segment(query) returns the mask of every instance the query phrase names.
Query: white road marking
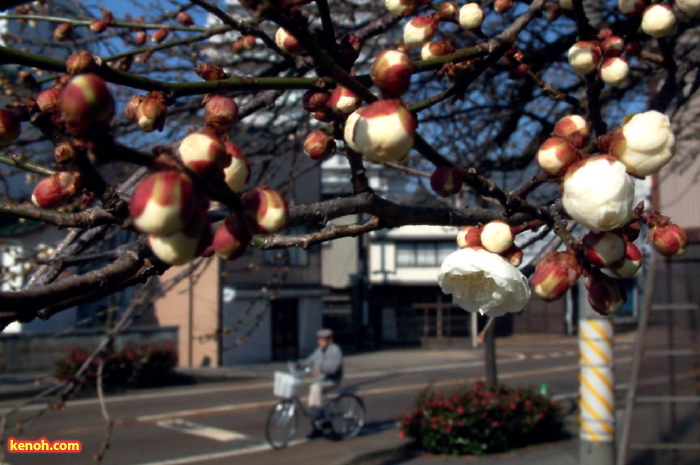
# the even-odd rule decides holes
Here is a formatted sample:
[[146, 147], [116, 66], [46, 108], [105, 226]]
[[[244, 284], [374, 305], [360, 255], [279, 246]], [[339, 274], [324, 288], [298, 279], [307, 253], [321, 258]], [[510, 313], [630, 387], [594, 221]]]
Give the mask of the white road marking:
[[566, 351], [565, 354], [567, 356], [576, 356], [578, 355], [578, 351], [573, 351], [574, 350], [570, 351]]
[[246, 435], [234, 431], [203, 425], [185, 420], [180, 417], [175, 419], [163, 420], [156, 423], [159, 426], [171, 430], [206, 438], [222, 442], [228, 442], [238, 440], [247, 439]]
[[551, 358], [557, 358], [562, 356], [563, 354], [560, 352], [553, 352], [549, 354], [550, 359]]
[[533, 356], [533, 359], [538, 360], [546, 358], [546, 355], [542, 354], [537, 354]]

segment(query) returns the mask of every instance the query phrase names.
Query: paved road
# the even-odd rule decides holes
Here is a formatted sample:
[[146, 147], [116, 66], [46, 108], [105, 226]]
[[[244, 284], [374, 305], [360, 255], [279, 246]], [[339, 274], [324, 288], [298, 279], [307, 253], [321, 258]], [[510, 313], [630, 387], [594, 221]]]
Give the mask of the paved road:
[[[108, 464], [141, 464], [236, 463], [251, 460], [262, 464], [297, 463], [296, 454], [324, 453], [328, 444], [325, 440], [305, 441], [308, 425], [304, 423], [297, 443], [283, 452], [271, 451], [265, 443], [263, 430], [267, 412], [273, 403], [271, 375], [256, 379], [134, 392], [107, 397], [106, 407], [114, 424], [104, 462]], [[454, 351], [394, 351], [348, 357], [345, 387], [356, 386], [366, 403], [369, 435], [391, 426], [394, 418], [410, 407], [417, 391], [431, 383], [442, 388], [476, 380], [483, 372], [480, 350]], [[92, 463], [92, 456], [99, 451], [106, 436], [107, 428], [97, 399], [87, 398], [70, 402], [65, 410], [47, 412], [30, 425], [40, 406], [32, 406], [11, 418], [10, 424], [23, 423], [23, 432], [10, 427], [6, 436], [20, 439], [79, 440], [84, 448], [82, 454], [7, 454], [4, 462], [14, 465], [33, 464], [52, 465]], [[510, 385], [529, 385], [537, 387], [546, 382], [550, 394], [557, 397], [574, 395], [577, 388], [578, 356], [576, 338], [568, 340], [543, 341], [535, 345], [499, 347], [499, 374], [502, 381]], [[632, 346], [618, 344], [616, 351], [618, 380], [626, 380]], [[12, 403], [0, 403], [0, 412], [6, 411]], [[352, 439], [346, 446], [352, 448]]]

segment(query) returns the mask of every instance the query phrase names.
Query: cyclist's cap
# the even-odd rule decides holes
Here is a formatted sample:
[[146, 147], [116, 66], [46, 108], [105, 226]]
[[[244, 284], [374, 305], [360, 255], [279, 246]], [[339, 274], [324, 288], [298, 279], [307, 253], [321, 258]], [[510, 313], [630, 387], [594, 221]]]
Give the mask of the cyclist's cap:
[[325, 328], [324, 329], [320, 329], [316, 334], [317, 338], [332, 338], [333, 336], [333, 331], [329, 329]]

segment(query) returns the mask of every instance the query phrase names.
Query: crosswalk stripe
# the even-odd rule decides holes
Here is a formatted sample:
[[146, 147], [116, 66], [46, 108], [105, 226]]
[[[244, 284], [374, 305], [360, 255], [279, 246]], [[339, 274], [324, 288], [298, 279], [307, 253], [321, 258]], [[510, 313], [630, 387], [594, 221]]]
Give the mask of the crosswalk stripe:
[[156, 422], [156, 425], [167, 429], [210, 439], [222, 442], [228, 442], [238, 440], [247, 439], [247, 435], [233, 431], [209, 426], [203, 425], [179, 418], [169, 419]]

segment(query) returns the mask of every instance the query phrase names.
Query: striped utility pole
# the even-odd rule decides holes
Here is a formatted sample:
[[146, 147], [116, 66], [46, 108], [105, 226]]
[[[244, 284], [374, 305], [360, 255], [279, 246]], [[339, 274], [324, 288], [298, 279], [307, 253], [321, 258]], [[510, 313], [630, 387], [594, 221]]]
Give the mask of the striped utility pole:
[[615, 451], [615, 419], [613, 363], [613, 328], [612, 319], [596, 315], [583, 295], [579, 325], [580, 370], [580, 465], [614, 465]]

